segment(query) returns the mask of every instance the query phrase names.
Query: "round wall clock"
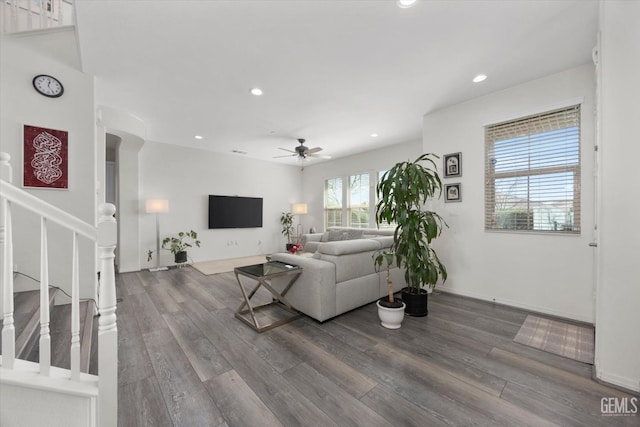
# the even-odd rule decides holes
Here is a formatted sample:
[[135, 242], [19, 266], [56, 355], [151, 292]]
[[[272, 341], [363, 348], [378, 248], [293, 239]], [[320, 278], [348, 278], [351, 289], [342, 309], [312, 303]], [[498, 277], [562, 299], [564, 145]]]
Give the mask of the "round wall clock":
[[55, 98], [60, 97], [64, 92], [64, 88], [61, 82], [57, 79], [49, 75], [38, 75], [33, 78], [33, 85], [36, 91], [43, 95], [48, 97]]

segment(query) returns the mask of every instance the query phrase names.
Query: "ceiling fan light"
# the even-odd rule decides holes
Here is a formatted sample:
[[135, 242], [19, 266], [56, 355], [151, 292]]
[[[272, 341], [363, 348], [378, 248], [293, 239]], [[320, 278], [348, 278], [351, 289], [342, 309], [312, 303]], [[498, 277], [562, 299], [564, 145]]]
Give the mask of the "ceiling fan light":
[[250, 90], [250, 93], [255, 96], [259, 96], [263, 95], [263, 91], [259, 88], [255, 87]]
[[417, 0], [397, 0], [396, 2], [398, 7], [403, 8], [409, 8], [413, 6], [417, 3]]

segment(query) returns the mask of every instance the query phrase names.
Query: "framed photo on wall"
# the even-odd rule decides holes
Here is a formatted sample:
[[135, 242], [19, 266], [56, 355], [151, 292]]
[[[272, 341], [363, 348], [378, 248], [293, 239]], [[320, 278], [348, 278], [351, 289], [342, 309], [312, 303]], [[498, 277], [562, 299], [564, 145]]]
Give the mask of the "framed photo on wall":
[[45, 128], [28, 125], [24, 125], [23, 142], [23, 187], [68, 189], [68, 132], [66, 131]]
[[462, 176], [461, 152], [444, 155], [443, 159], [444, 167], [444, 178], [454, 177], [458, 177]]
[[462, 200], [461, 195], [461, 183], [455, 183], [453, 184], [445, 184], [445, 202], [459, 202]]

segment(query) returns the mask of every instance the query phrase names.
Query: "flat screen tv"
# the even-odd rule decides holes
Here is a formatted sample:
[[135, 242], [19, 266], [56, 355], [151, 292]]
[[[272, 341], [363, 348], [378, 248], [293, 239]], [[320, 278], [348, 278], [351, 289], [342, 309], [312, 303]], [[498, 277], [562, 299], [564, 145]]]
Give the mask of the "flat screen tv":
[[229, 196], [209, 195], [209, 206], [208, 229], [238, 228], [258, 228], [262, 227], [263, 219], [263, 198], [247, 197]]

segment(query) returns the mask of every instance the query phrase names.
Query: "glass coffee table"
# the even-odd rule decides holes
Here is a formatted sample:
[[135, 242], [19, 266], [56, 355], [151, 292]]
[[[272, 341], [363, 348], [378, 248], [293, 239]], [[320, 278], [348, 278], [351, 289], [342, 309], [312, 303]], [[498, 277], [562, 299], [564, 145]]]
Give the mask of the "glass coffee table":
[[[292, 286], [302, 273], [302, 268], [296, 265], [275, 261], [270, 261], [266, 263], [234, 268], [234, 272], [242, 293], [244, 301], [238, 308], [235, 313], [235, 317], [239, 319], [258, 332], [266, 331], [301, 317], [301, 315], [287, 300], [285, 296]], [[261, 326], [256, 316], [256, 312], [272, 306], [278, 306], [289, 312], [291, 316], [262, 325]], [[273, 301], [269, 303], [256, 306], [252, 305], [251, 300], [261, 286], [269, 291], [273, 297]], [[282, 276], [290, 276], [290, 280], [282, 291], [283, 292], [279, 292], [271, 286], [271, 279]], [[248, 294], [239, 276], [244, 276], [259, 282]]]

